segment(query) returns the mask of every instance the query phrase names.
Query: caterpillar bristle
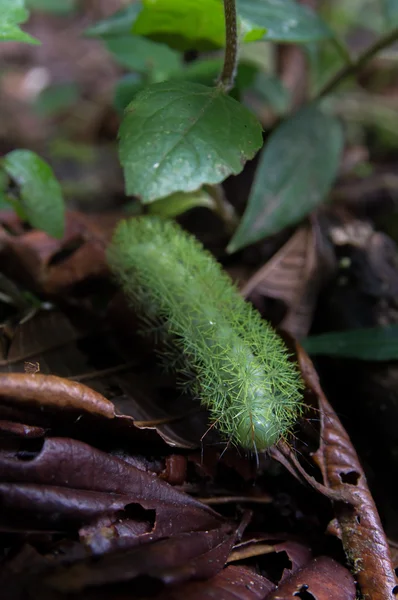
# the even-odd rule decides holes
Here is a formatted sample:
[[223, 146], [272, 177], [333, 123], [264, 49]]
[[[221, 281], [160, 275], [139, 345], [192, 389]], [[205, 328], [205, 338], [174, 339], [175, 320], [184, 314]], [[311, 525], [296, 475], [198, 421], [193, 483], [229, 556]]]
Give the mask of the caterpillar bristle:
[[245, 302], [228, 276], [210, 253], [192, 236], [185, 232], [174, 222], [147, 216], [123, 221], [118, 225], [107, 254], [109, 264], [137, 314], [141, 317], [143, 335], [154, 331], [166, 349], [162, 361], [168, 363], [179, 376], [189, 375], [186, 382], [192, 395], [197, 396], [209, 411], [211, 420], [227, 441], [257, 453], [269, 447], [282, 438], [286, 438], [303, 410], [301, 377], [282, 339], [251, 305]]

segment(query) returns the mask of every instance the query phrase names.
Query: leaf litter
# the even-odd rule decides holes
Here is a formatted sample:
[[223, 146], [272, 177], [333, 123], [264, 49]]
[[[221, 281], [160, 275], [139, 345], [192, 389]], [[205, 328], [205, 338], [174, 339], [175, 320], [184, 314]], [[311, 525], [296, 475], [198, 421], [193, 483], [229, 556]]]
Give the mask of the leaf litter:
[[[308, 506], [308, 490], [298, 483], [282, 501], [280, 487], [287, 475], [271, 466], [272, 459], [259, 456], [259, 465], [230, 447], [224, 454], [217, 441], [206, 437], [199, 461], [193, 454], [171, 454], [169, 444], [187, 449], [197, 447], [206, 428], [206, 415], [174, 393], [173, 382], [156, 375], [155, 385], [148, 385], [148, 375], [156, 373], [152, 355], [139, 339], [122, 330], [128, 320], [134, 332], [134, 318], [119, 301], [116, 310], [107, 307], [94, 310], [87, 294], [84, 309], [66, 303], [64, 310], [40, 311], [29, 321], [16, 326], [9, 350], [12, 358], [4, 357], [1, 378], [0, 414], [7, 432], [7, 421], [14, 424], [14, 431], [0, 438], [0, 490], [3, 508], [1, 524], [4, 534], [15, 538], [13, 556], [4, 563], [0, 578], [8, 582], [10, 598], [24, 597], [34, 589], [38, 598], [82, 597], [108, 588], [111, 598], [126, 581], [133, 582], [138, 595], [143, 576], [162, 588], [159, 597], [178, 597], [185, 590], [205, 595], [219, 589], [224, 599], [245, 581], [243, 597], [288, 597], [292, 590], [311, 589], [318, 598], [329, 598], [331, 593], [347, 598], [355, 598], [355, 581], [345, 565], [317, 550], [312, 558], [307, 535], [319, 500], [313, 492]], [[317, 522], [316, 534], [310, 545], [328, 550], [324, 532], [333, 512], [329, 510]], [[290, 540], [289, 521], [297, 511], [296, 502], [300, 504], [302, 516], [293, 518], [295, 540]], [[227, 498], [226, 502], [210, 506], [194, 498]], [[41, 367], [38, 373], [24, 373], [26, 360]], [[35, 551], [40, 553], [37, 561], [27, 565], [23, 557]], [[62, 259], [52, 266], [54, 279], [63, 267]], [[30, 263], [21, 261], [21, 282]], [[100, 357], [89, 346], [104, 344]], [[72, 299], [75, 291], [73, 278], [67, 284]], [[44, 326], [49, 334], [39, 339]], [[169, 417], [174, 404], [175, 420]], [[162, 416], [167, 423], [156, 424]], [[108, 276], [102, 278], [108, 289]], [[91, 320], [83, 318], [90, 311]]]
[[[388, 545], [358, 457], [346, 433], [319, 386], [316, 375], [299, 350], [308, 379], [308, 404], [317, 406], [286, 454], [274, 455], [288, 470], [268, 456], [250, 457], [220, 445], [214, 430], [206, 434], [206, 416], [193, 401], [176, 393], [173, 379], [158, 373], [151, 352], [135, 334], [136, 322], [114, 290], [104, 259], [104, 248], [120, 213], [89, 216], [69, 211], [64, 239], [56, 241], [41, 232], [27, 229], [14, 217], [2, 213], [0, 231], [0, 265], [9, 280], [43, 300], [7, 306], [1, 332], [0, 471], [2, 561], [0, 567], [2, 589], [5, 599], [126, 598], [218, 598], [222, 600], [301, 597], [354, 599], [358, 585], [364, 597], [391, 597], [395, 582]], [[299, 229], [278, 254], [246, 283], [245, 292], [257, 305], [267, 296], [283, 302], [288, 310], [280, 326], [298, 337], [305, 336], [314, 320], [324, 273], [319, 241], [325, 242], [325, 231], [319, 236], [313, 221]], [[10, 139], [26, 139], [28, 129], [36, 140], [46, 136], [22, 116], [3, 120], [20, 124]], [[105, 108], [90, 110], [90, 123], [82, 137], [92, 138], [93, 123]]]

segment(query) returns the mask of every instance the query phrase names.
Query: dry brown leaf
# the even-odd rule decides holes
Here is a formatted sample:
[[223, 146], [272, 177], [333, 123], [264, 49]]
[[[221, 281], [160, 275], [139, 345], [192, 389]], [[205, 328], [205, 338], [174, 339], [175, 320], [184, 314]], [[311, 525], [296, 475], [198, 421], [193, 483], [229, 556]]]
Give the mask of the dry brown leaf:
[[[287, 313], [279, 326], [294, 337], [299, 339], [307, 335], [310, 328], [318, 292], [326, 272], [332, 269], [331, 259], [327, 260], [326, 251], [321, 244], [320, 234], [317, 222], [313, 219], [312, 224], [300, 227], [283, 247], [261, 268], [251, 277], [242, 290], [243, 295], [254, 300], [259, 296], [266, 296], [283, 301], [287, 308]], [[325, 272], [325, 264], [328, 268]]]
[[336, 517], [339, 524], [343, 546], [359, 583], [363, 597], [375, 600], [385, 600], [394, 598], [398, 591], [397, 581], [393, 567], [389, 546], [373, 499], [369, 490], [364, 472], [356, 452], [347, 434], [335, 412], [327, 400], [320, 386], [318, 377], [311, 361], [302, 348], [297, 344], [299, 364], [306, 384], [317, 397], [320, 410], [320, 445], [313, 458], [321, 470], [324, 485], [335, 499], [334, 506]]
[[100, 277], [108, 273], [105, 257], [105, 249], [114, 227], [122, 215], [117, 212], [105, 215], [86, 215], [76, 212], [68, 212], [66, 216], [66, 231], [62, 240], [56, 240], [44, 232], [36, 230], [25, 232], [17, 218], [8, 212], [0, 212], [0, 259], [5, 274], [34, 290], [48, 294], [59, 294], [90, 277]]
[[353, 578], [347, 569], [329, 557], [321, 556], [314, 559], [302, 569], [294, 574], [280, 585], [274, 592], [267, 596], [267, 600], [291, 600], [293, 596], [313, 598], [317, 600], [354, 600], [356, 597], [356, 586]]
[[1, 373], [0, 378], [0, 398], [8, 402], [12, 401], [20, 405], [30, 404], [42, 407], [61, 409], [71, 409], [75, 411], [83, 411], [111, 419], [115, 417], [114, 405], [103, 396], [85, 385], [52, 375], [17, 373]]

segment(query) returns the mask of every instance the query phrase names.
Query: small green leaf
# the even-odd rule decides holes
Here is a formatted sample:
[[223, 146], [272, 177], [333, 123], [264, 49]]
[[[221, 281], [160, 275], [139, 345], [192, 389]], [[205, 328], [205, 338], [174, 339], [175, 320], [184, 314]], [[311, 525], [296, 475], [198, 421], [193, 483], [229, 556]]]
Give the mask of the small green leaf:
[[116, 109], [122, 114], [128, 105], [139, 91], [143, 89], [144, 85], [143, 81], [140, 75], [132, 73], [124, 76], [115, 84], [113, 103]]
[[34, 110], [40, 115], [44, 117], [54, 116], [76, 103], [79, 98], [79, 89], [77, 85], [73, 83], [66, 83], [64, 84], [52, 85], [43, 89], [34, 102]]
[[244, 216], [228, 247], [228, 251], [232, 252], [278, 232], [288, 226], [295, 224], [307, 215], [324, 200], [331, 187], [338, 170], [343, 144], [343, 135], [340, 122], [333, 117], [325, 115], [314, 105], [309, 105], [298, 112], [279, 126], [270, 137], [260, 159]]
[[340, 332], [335, 332], [308, 337], [301, 342], [306, 351], [312, 355], [324, 355], [375, 361], [381, 361], [394, 360], [398, 359], [398, 325], [389, 325], [391, 326], [358, 329]]
[[187, 193], [177, 192], [171, 195], [153, 202], [149, 206], [149, 210], [150, 214], [155, 214], [167, 218], [174, 218], [181, 214], [182, 214], [195, 207], [205, 207], [214, 210], [215, 206], [215, 202], [211, 195], [204, 190], [201, 189], [195, 192]]
[[68, 15], [74, 12], [77, 8], [77, 0], [26, 0], [26, 4], [29, 9], [35, 10], [61, 15]]
[[60, 186], [49, 165], [33, 152], [26, 150], [15, 150], [6, 155], [3, 160], [4, 167], [9, 176], [17, 183], [20, 189], [20, 204], [27, 219], [32, 226], [45, 231], [54, 237], [59, 238], [63, 236], [64, 228], [64, 204]]
[[[286, 42], [302, 43], [330, 38], [332, 34], [331, 30], [317, 14], [308, 7], [299, 4], [293, 0], [237, 0], [238, 10], [239, 16], [247, 23], [251, 24], [256, 31], [255, 26], [263, 28], [264, 32], [262, 38], [273, 41]], [[253, 39], [259, 39], [258, 36]]]
[[131, 33], [133, 25], [138, 15], [142, 8], [141, 2], [136, 2], [118, 11], [106, 19], [102, 20], [85, 30], [85, 35], [91, 37], [102, 37], [124, 35]]
[[223, 181], [228, 175], [239, 173], [247, 160], [253, 157], [262, 144], [262, 129], [254, 116], [238, 102], [222, 93], [219, 88], [211, 88], [195, 83], [170, 81], [150, 86], [138, 94], [127, 109], [120, 130], [120, 159], [124, 170], [127, 194], [139, 196], [145, 204], [179, 191], [188, 192], [198, 190], [204, 183], [214, 184]]
[[0, 41], [19, 41], [34, 44], [39, 44], [40, 42], [23, 31], [22, 31], [18, 25], [27, 21], [29, 14], [28, 10], [26, 9], [24, 0], [0, 0]]
[[169, 73], [180, 68], [182, 64], [180, 54], [164, 45], [160, 44], [139, 36], [126, 35], [120, 36], [108, 37], [104, 39], [107, 48], [121, 65], [139, 73], [151, 73], [151, 77], [156, 81], [164, 80]]
[[192, 42], [205, 40], [212, 42], [216, 46], [223, 46], [225, 42], [225, 28], [223, 6], [221, 0], [165, 0], [143, 0], [143, 9], [138, 16], [133, 26], [133, 33], [141, 35], [177, 34]]
[[6, 209], [10, 207], [9, 203], [6, 197], [6, 193], [8, 182], [8, 177], [6, 173], [0, 168], [0, 210]]
[[[177, 70], [170, 73], [166, 79], [176, 81], [189, 81], [206, 85], [211, 86], [215, 84], [222, 69], [223, 59], [214, 58], [216, 59], [209, 59], [197, 60], [187, 65], [183, 65]], [[147, 85], [142, 77], [136, 74], [128, 74], [120, 79], [115, 86], [114, 101], [114, 105], [117, 110], [122, 113], [138, 92], [145, 88]], [[240, 61], [235, 80], [235, 87], [230, 91], [230, 95], [234, 98], [238, 99], [240, 91], [248, 88], [255, 79], [257, 72], [256, 67], [251, 64], [246, 64]]]
[[[152, 37], [159, 41], [163, 41], [178, 50], [197, 49], [203, 50], [225, 46], [225, 25], [223, 4], [222, 0], [162, 0], [143, 0], [143, 9], [139, 14], [133, 25], [132, 31], [136, 34]], [[266, 31], [264, 27], [253, 26], [251, 22], [239, 20], [240, 35], [245, 42], [254, 41], [261, 38]]]
[[[210, 86], [215, 85], [222, 70], [223, 64], [223, 58], [212, 58], [208, 59], [200, 59], [186, 65], [177, 72], [171, 74], [170, 78], [174, 80], [182, 80], [195, 82]], [[235, 81], [235, 88], [238, 90], [246, 89], [252, 84], [256, 76], [257, 72], [256, 66], [248, 62], [240, 61], [237, 70]], [[230, 93], [233, 97], [233, 92]]]
[[398, 25], [398, 0], [384, 0], [384, 10], [386, 18], [387, 23], [389, 27], [394, 27]]

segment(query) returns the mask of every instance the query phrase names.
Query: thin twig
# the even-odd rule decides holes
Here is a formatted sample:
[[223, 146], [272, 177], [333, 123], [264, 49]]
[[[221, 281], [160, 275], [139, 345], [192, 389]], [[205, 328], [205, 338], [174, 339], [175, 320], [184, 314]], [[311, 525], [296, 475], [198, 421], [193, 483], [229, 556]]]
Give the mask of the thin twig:
[[237, 69], [238, 57], [238, 46], [237, 23], [236, 0], [224, 0], [225, 27], [226, 29], [226, 44], [223, 69], [219, 79], [218, 87], [222, 87], [227, 92], [233, 88]]
[[344, 79], [359, 72], [377, 53], [390, 45], [398, 39], [398, 26], [385, 35], [377, 39], [375, 43], [371, 45], [368, 49], [358, 56], [358, 58], [351, 63], [346, 65], [333, 76], [321, 89], [316, 95], [317, 99], [325, 96], [335, 89]]

